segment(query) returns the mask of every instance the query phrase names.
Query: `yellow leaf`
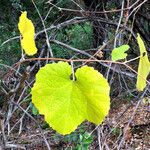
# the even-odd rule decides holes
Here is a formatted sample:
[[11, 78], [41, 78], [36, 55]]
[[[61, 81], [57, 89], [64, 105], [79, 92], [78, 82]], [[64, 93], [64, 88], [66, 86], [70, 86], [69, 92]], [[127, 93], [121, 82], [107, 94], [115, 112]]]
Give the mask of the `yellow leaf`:
[[18, 28], [22, 36], [21, 43], [21, 45], [27, 55], [33, 55], [37, 53], [37, 50], [34, 39], [35, 33], [34, 25], [33, 25], [32, 21], [27, 18], [27, 12], [26, 11], [22, 12], [22, 13], [19, 19]]
[[150, 71], [150, 63], [148, 59], [147, 53], [144, 43], [139, 34], [138, 35], [137, 39], [140, 50], [140, 59], [138, 69], [137, 83], [136, 86], [138, 90], [139, 91], [143, 91], [143, 90], [146, 86], [146, 80], [148, 75]]
[[95, 70], [91, 67], [85, 66], [78, 68], [75, 74], [76, 80], [71, 80], [70, 77], [72, 73], [72, 69], [70, 65], [66, 62], [59, 62], [57, 63], [48, 64], [41, 68], [36, 75], [36, 81], [31, 91], [32, 97], [32, 101], [35, 107], [38, 109], [39, 113], [44, 115], [47, 123], [55, 130], [61, 134], [65, 135], [70, 133], [74, 131], [77, 127], [80, 124], [84, 121], [87, 120], [97, 125], [101, 124], [108, 112], [110, 108], [110, 95], [109, 97], [110, 89], [109, 84], [102, 74]]

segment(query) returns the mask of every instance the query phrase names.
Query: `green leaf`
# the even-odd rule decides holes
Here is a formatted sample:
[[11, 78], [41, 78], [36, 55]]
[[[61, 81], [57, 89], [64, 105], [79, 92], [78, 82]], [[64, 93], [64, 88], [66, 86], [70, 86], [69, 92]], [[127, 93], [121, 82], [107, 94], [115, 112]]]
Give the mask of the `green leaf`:
[[40, 69], [36, 76], [36, 81], [33, 87], [31, 92], [32, 96], [32, 101], [33, 103], [39, 111], [39, 113], [44, 115], [47, 122], [52, 128], [63, 135], [68, 134], [75, 130], [84, 120], [88, 120], [96, 124], [100, 124], [108, 113], [110, 106], [110, 102], [109, 93], [110, 89], [107, 80], [97, 71], [92, 67], [84, 66], [78, 69], [75, 74], [76, 78], [76, 81], [71, 80], [70, 77], [72, 73], [72, 68], [68, 63], [64, 62], [57, 62], [59, 63], [48, 64]]
[[31, 101], [30, 103], [30, 107], [32, 111], [32, 114], [36, 116], [37, 115], [39, 114], [38, 110], [36, 108], [32, 103]]
[[130, 48], [129, 45], [123, 45], [117, 48], [114, 48], [111, 55], [112, 57], [112, 61], [116, 61], [119, 60], [124, 59], [128, 56], [127, 55], [125, 52]]
[[38, 115], [39, 113], [35, 106], [33, 104], [32, 111], [33, 116], [34, 115]]
[[146, 80], [148, 75], [150, 71], [150, 63], [148, 59], [147, 53], [144, 43], [139, 34], [138, 33], [137, 39], [140, 50], [140, 59], [138, 69], [138, 73], [136, 86], [138, 90], [139, 91], [143, 91], [143, 90], [146, 86]]

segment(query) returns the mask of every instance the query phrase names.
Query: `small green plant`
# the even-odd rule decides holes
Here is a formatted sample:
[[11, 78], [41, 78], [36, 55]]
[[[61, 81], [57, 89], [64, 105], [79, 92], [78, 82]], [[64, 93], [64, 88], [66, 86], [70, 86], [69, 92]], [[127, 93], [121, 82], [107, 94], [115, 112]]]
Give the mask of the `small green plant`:
[[79, 143], [76, 148], [78, 150], [88, 150], [89, 148], [89, 147], [93, 141], [93, 136], [86, 132], [84, 134], [80, 134], [79, 137]]
[[31, 101], [30, 103], [30, 107], [32, 111], [32, 114], [36, 116], [40, 114], [39, 113], [37, 109], [32, 103]]
[[[69, 145], [69, 147], [70, 147], [74, 150], [88, 150], [93, 142], [94, 141], [94, 137], [93, 135], [88, 133], [85, 128], [87, 126], [83, 126], [83, 123], [78, 130], [67, 135], [63, 136], [63, 142], [68, 143]], [[55, 135], [54, 133], [53, 139], [54, 137], [54, 141], [61, 141], [62, 137], [60, 134], [56, 133]], [[66, 148], [68, 150], [70, 150], [70, 148]]]

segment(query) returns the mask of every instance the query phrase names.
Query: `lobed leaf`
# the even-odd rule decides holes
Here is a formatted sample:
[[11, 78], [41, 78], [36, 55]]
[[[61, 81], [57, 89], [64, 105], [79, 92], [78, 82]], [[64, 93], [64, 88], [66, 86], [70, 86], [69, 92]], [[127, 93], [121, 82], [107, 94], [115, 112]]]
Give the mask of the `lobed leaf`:
[[112, 56], [112, 61], [116, 61], [119, 60], [124, 59], [128, 56], [127, 55], [125, 52], [130, 48], [129, 45], [123, 45], [119, 47], [113, 49], [111, 56]]
[[68, 134], [76, 129], [78, 125], [82, 123], [84, 120], [88, 120], [96, 124], [100, 124], [108, 113], [110, 106], [110, 102], [109, 93], [110, 89], [107, 80], [97, 71], [92, 67], [84, 66], [78, 69], [75, 74], [76, 78], [76, 81], [71, 80], [70, 77], [72, 73], [72, 68], [68, 63], [64, 62], [57, 62], [59, 63], [48, 64], [40, 69], [36, 76], [36, 81], [31, 91], [32, 97], [32, 101], [40, 113], [44, 115], [47, 122], [52, 128], [63, 135]]

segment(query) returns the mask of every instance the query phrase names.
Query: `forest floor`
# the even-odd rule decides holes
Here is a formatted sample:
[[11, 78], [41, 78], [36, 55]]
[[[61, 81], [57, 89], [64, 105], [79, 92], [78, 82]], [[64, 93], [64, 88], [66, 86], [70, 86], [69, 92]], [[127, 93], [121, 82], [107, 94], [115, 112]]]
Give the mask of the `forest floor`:
[[[149, 142], [150, 136], [150, 108], [148, 101], [145, 99], [140, 102], [134, 102], [130, 103], [125, 100], [119, 99], [115, 99], [112, 103], [112, 107], [108, 116], [100, 127], [96, 127], [92, 124], [88, 122], [85, 122], [81, 125], [85, 131], [93, 135], [93, 140], [88, 149], [94, 150], [99, 149], [99, 141], [103, 142], [104, 149], [117, 149], [119, 145], [122, 150], [146, 150], [150, 149], [150, 140]], [[22, 126], [16, 126], [12, 133], [6, 138], [13, 143], [17, 144], [28, 150], [42, 150], [47, 149], [45, 142], [41, 134], [41, 129], [38, 128], [36, 123], [33, 120], [26, 116], [22, 121]], [[71, 149], [77, 149], [74, 142], [68, 139], [64, 140], [65, 138], [54, 131], [44, 122], [44, 118], [41, 116], [35, 116], [38, 123], [42, 125], [42, 131], [46, 138], [52, 150]], [[10, 122], [13, 124], [20, 119], [20, 113], [18, 112], [13, 118], [14, 122]], [[97, 132], [100, 131], [101, 137], [97, 137]], [[79, 135], [79, 128], [74, 132]], [[21, 132], [18, 134], [19, 127]]]

